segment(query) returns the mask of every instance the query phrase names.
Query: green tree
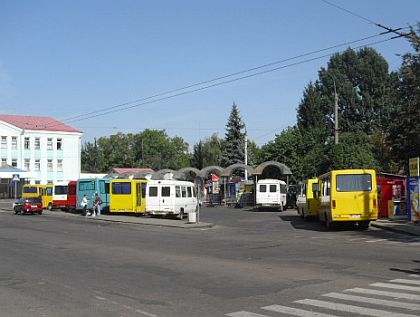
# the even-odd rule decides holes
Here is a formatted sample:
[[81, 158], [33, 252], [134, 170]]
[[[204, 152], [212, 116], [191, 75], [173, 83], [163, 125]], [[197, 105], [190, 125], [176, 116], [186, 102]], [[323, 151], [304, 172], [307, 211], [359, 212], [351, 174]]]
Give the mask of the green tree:
[[105, 172], [104, 162], [104, 158], [103, 154], [101, 150], [98, 146], [95, 138], [93, 143], [87, 141], [82, 148], [81, 153], [81, 170], [85, 172], [92, 173], [100, 173]]
[[403, 55], [403, 60], [402, 65], [399, 71], [399, 91], [400, 102], [397, 109], [393, 113], [393, 119], [391, 127], [391, 132], [388, 138], [395, 159], [403, 170], [408, 171], [408, 159], [414, 157], [420, 156], [420, 64], [420, 23], [417, 23], [417, 31], [412, 27], [409, 39], [414, 51]]
[[240, 116], [239, 111], [235, 103], [233, 103], [231, 112], [228, 121], [226, 125], [225, 142], [221, 161], [221, 165], [224, 167], [237, 163], [244, 163], [244, 133], [242, 130], [246, 127], [242, 120]]

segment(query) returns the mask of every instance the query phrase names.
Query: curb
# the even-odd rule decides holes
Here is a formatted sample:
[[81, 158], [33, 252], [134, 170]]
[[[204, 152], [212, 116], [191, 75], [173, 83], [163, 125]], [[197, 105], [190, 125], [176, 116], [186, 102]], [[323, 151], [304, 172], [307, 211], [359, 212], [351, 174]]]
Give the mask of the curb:
[[413, 233], [406, 230], [397, 228], [392, 226], [384, 225], [372, 222], [371, 225], [371, 226], [385, 230], [391, 231], [408, 235], [413, 236], [420, 236], [420, 234]]

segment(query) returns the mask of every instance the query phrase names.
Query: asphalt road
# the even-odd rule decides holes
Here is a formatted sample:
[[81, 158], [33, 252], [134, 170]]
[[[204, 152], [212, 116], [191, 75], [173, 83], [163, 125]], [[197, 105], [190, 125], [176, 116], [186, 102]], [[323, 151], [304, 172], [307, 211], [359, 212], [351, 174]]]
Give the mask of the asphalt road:
[[[89, 221], [82, 217], [62, 217], [43, 215], [15, 215], [9, 211], [0, 211], [0, 316], [14, 317], [37, 316], [201, 316], [270, 317], [308, 314], [314, 311], [335, 316], [354, 316], [358, 312], [368, 315], [386, 316], [383, 312], [404, 313], [403, 317], [420, 316], [420, 307], [410, 306], [420, 299], [420, 278], [411, 276], [420, 272], [420, 239], [374, 228], [364, 231], [341, 229], [328, 232], [317, 222], [303, 222], [292, 209], [284, 212], [255, 212], [250, 209], [230, 209], [218, 207], [201, 209], [200, 220], [215, 223], [214, 228], [200, 229], [186, 229]], [[351, 293], [353, 288], [413, 294], [413, 299], [396, 299], [384, 294], [367, 296], [377, 300], [402, 302], [401, 306], [379, 302], [331, 298], [354, 294], [365, 299], [367, 295]], [[393, 279], [409, 279], [413, 289], [401, 288], [396, 290], [385, 286], [372, 286], [373, 283], [396, 283]]]

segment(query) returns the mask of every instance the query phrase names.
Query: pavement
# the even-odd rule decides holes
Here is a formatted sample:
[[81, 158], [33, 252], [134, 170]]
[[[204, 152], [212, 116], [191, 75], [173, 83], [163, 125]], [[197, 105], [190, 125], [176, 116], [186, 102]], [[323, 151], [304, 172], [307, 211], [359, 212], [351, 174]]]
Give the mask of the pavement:
[[383, 219], [378, 219], [378, 220], [371, 222], [371, 226], [386, 230], [392, 231], [394, 232], [401, 233], [413, 236], [420, 236], [420, 223], [414, 223], [407, 220], [403, 220]]

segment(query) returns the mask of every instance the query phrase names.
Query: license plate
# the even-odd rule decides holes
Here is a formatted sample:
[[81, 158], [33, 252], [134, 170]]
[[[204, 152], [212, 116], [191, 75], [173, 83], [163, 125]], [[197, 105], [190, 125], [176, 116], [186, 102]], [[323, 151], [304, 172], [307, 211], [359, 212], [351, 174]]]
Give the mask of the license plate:
[[352, 218], [358, 218], [361, 216], [357, 214], [353, 214], [349, 216]]
[[37, 208], [39, 206], [35, 205], [31, 205], [32, 208]]

